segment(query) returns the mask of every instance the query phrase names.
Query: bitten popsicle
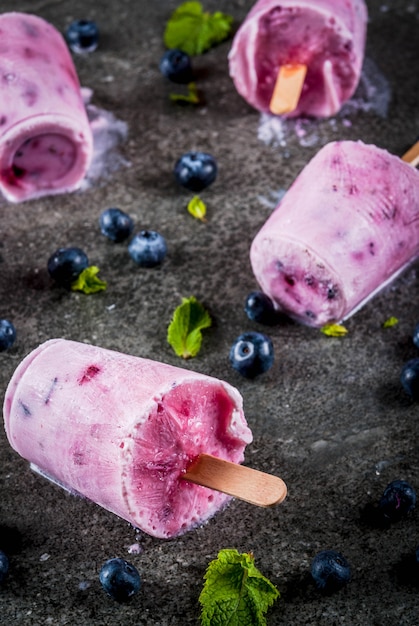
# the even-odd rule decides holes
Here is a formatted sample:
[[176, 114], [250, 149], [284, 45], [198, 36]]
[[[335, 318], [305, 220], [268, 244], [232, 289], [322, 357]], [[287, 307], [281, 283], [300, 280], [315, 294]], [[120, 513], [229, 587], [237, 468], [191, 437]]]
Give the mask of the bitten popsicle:
[[[228, 494], [208, 488], [201, 462], [212, 472], [211, 463], [221, 467], [221, 474], [230, 467], [271, 478], [282, 501], [287, 491], [281, 479], [237, 464], [243, 462], [245, 446], [252, 441], [252, 434], [244, 417], [241, 394], [227, 383], [208, 376], [166, 364], [64, 339], [52, 339], [40, 345], [19, 364], [7, 388], [4, 404], [5, 429], [11, 446], [39, 472], [70, 491], [81, 494], [155, 537], [170, 538], [185, 532], [210, 518], [231, 499]], [[230, 482], [237, 480], [237, 473], [233, 471]]]
[[276, 308], [302, 323], [316, 327], [348, 318], [419, 256], [419, 172], [410, 164], [382, 149], [359, 141], [339, 141], [330, 143], [323, 147], [301, 172], [277, 207], [256, 235], [251, 245], [250, 258], [254, 274], [263, 291], [274, 301]]
[[353, 94], [358, 84], [363, 63], [367, 26], [367, 9], [364, 0], [258, 0], [236, 33], [229, 55], [230, 75], [239, 94], [252, 106], [260, 111], [291, 117], [302, 116], [326, 117], [334, 115]]
[[38, 16], [22, 13], [13, 12], [0, 15], [0, 189], [9, 202], [18, 202], [47, 195], [73, 191], [79, 187], [92, 158], [93, 140], [75, 68], [66, 43], [60, 33], [50, 24]]

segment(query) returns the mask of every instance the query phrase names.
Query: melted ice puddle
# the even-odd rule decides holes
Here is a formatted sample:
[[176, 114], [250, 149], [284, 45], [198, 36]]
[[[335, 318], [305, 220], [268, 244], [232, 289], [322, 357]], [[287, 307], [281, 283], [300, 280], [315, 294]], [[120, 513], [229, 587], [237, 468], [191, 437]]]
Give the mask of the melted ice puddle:
[[127, 123], [121, 120], [117, 119], [113, 113], [97, 107], [90, 102], [93, 94], [92, 90], [88, 88], [82, 88], [82, 94], [93, 135], [93, 156], [92, 161], [85, 177], [82, 182], [80, 189], [82, 191], [86, 190], [98, 184], [101, 179], [108, 179], [111, 175], [122, 167], [128, 167], [132, 164], [122, 156], [119, 151], [120, 145], [126, 141], [128, 134], [128, 127]]

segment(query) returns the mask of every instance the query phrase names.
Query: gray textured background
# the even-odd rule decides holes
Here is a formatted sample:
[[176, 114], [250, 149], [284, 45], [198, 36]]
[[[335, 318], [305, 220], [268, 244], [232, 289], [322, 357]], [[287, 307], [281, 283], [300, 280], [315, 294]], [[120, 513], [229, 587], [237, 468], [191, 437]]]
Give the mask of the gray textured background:
[[[2, 1], [1, 11], [18, 10], [40, 14], [62, 31], [75, 18], [96, 19], [102, 34], [98, 50], [87, 56], [74, 58], [82, 85], [93, 89], [92, 103], [128, 124], [128, 136], [118, 152], [128, 164], [78, 194], [46, 198], [17, 205], [1, 204], [0, 316], [13, 320], [19, 336], [13, 349], [0, 355], [0, 386], [2, 393], [21, 358], [45, 339], [60, 336], [184, 366], [225, 379], [239, 388], [255, 439], [245, 455], [247, 465], [283, 476], [290, 493], [284, 504], [268, 511], [235, 501], [203, 527], [169, 543], [136, 533], [127, 523], [87, 501], [74, 498], [34, 474], [0, 434], [0, 536], [10, 555], [11, 572], [0, 593], [0, 621], [5, 624], [102, 625], [181, 625], [198, 623], [198, 597], [207, 563], [225, 546], [254, 552], [257, 566], [275, 583], [283, 595], [268, 614], [269, 625], [418, 625], [418, 580], [409, 569], [409, 556], [419, 543], [416, 514], [388, 529], [376, 529], [363, 519], [364, 507], [377, 501], [388, 482], [396, 478], [406, 478], [419, 490], [418, 443], [418, 408], [400, 391], [399, 374], [404, 361], [417, 354], [410, 333], [419, 320], [417, 264], [347, 322], [348, 336], [337, 339], [287, 321], [269, 331], [277, 353], [273, 369], [255, 381], [247, 381], [234, 372], [227, 361], [230, 344], [241, 331], [261, 328], [247, 320], [242, 307], [247, 293], [256, 287], [248, 259], [249, 243], [272, 210], [275, 193], [288, 188], [301, 169], [324, 143], [338, 138], [363, 139], [401, 155], [418, 136], [419, 0], [369, 0], [367, 57], [369, 77], [360, 96], [365, 106], [350, 107], [335, 119], [309, 123], [302, 139], [292, 123], [282, 145], [270, 145], [259, 137], [260, 116], [238, 96], [228, 75], [227, 54], [232, 42], [228, 41], [195, 60], [199, 86], [206, 98], [205, 106], [194, 108], [172, 105], [167, 97], [172, 87], [158, 74], [164, 24], [178, 2], [93, 1]], [[99, 233], [98, 215], [109, 206], [118, 206], [133, 216], [137, 228], [155, 228], [167, 237], [169, 258], [159, 270], [141, 270], [130, 260], [125, 244], [113, 245]], [[46, 270], [47, 259], [58, 246], [81, 245], [109, 284], [106, 292], [90, 296], [66, 292], [52, 285]], [[210, 151], [219, 163], [219, 179], [201, 195], [208, 205], [208, 223], [202, 224], [187, 214], [185, 207], [191, 194], [176, 187], [172, 172], [175, 160], [189, 148]], [[202, 351], [197, 358], [181, 364], [165, 340], [172, 310], [188, 295], [195, 295], [209, 310], [215, 323], [205, 334]], [[130, 559], [142, 573], [143, 589], [129, 605], [121, 606], [109, 599], [99, 586], [98, 571], [105, 560], [115, 555]], [[308, 576], [312, 556], [322, 548], [335, 548], [343, 552], [352, 565], [352, 583], [335, 595], [321, 597]], [[237, 27], [253, 3], [248, 0], [205, 0], [205, 8], [231, 13]], [[382, 324], [391, 314], [400, 319], [396, 327], [383, 330]], [[127, 548], [138, 540], [143, 553], [130, 556]], [[382, 100], [368, 86], [390, 97], [387, 111]]]

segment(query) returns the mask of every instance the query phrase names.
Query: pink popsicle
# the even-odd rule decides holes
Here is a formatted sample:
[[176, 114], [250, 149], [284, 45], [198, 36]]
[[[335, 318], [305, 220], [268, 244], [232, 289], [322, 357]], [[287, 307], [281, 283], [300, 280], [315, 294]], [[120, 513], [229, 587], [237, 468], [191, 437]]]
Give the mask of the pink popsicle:
[[250, 252], [251, 263], [256, 278], [264, 292], [272, 298], [277, 308], [296, 320], [308, 325], [318, 327], [348, 318], [419, 256], [419, 172], [399, 158], [373, 145], [350, 141], [332, 142], [323, 147], [302, 171], [280, 203], [253, 240]]
[[201, 453], [207, 453], [234, 463], [242, 463], [246, 445], [252, 441], [252, 435], [244, 417], [241, 394], [226, 382], [184, 369], [72, 341], [53, 339], [42, 344], [25, 358], [17, 368], [6, 391], [4, 406], [5, 429], [11, 446], [45, 476], [69, 490], [83, 495], [128, 521], [136, 527], [156, 537], [171, 538], [205, 522], [229, 501], [229, 496], [181, 479], [186, 470]]
[[67, 46], [61, 34], [50, 24], [35, 15], [13, 12], [0, 15], [0, 189], [9, 201], [18, 202], [46, 195], [73, 191], [79, 187], [92, 158], [93, 140], [75, 68]]
[[366, 36], [367, 12], [364, 0], [258, 0], [237, 32], [229, 56], [230, 74], [238, 92], [253, 107], [264, 112], [270, 112], [270, 103], [280, 66], [301, 64], [307, 66], [307, 72], [297, 107], [286, 115], [293, 117], [302, 115], [324, 117], [334, 115], [353, 94], [359, 81], [363, 60]]

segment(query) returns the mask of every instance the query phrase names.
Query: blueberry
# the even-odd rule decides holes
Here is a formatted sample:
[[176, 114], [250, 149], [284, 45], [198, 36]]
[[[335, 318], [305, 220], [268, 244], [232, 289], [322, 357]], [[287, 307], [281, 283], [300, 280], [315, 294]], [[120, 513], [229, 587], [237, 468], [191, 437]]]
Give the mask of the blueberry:
[[65, 33], [65, 37], [70, 48], [73, 52], [78, 53], [93, 52], [98, 46], [99, 33], [98, 28], [95, 22], [90, 20], [80, 19], [72, 22], [68, 27]]
[[173, 82], [180, 84], [185, 84], [190, 83], [193, 79], [192, 67], [189, 55], [178, 49], [170, 49], [165, 52], [160, 61], [159, 67], [161, 74]]
[[150, 268], [159, 265], [164, 259], [167, 253], [167, 247], [165, 238], [157, 232], [152, 230], [143, 230], [134, 236], [129, 245], [128, 250], [131, 257], [139, 266]]
[[118, 208], [110, 208], [103, 211], [100, 216], [99, 221], [101, 232], [110, 239], [115, 242], [121, 242], [128, 238], [131, 234], [134, 226], [132, 218], [127, 214]]
[[0, 352], [8, 349], [14, 344], [16, 337], [16, 331], [14, 325], [9, 321], [5, 319], [0, 319]]
[[274, 359], [274, 349], [271, 339], [262, 333], [250, 331], [242, 334], [235, 340], [230, 350], [230, 361], [234, 369], [247, 378], [253, 378], [258, 375], [265, 372], [272, 366]]
[[419, 400], [419, 358], [417, 357], [406, 362], [402, 368], [400, 376], [400, 381], [403, 388], [408, 395], [414, 400]]
[[246, 298], [244, 310], [250, 320], [267, 325], [274, 325], [278, 320], [278, 314], [274, 307], [273, 302], [267, 295], [260, 291], [253, 291]]
[[138, 570], [131, 564], [121, 558], [113, 558], [106, 561], [100, 570], [99, 577], [100, 582], [104, 590], [115, 600], [119, 602], [124, 602], [128, 600], [139, 591], [141, 584], [141, 579]]
[[340, 553], [334, 550], [323, 550], [316, 554], [312, 561], [311, 568], [311, 574], [318, 588], [326, 592], [332, 592], [338, 590], [350, 581], [351, 572], [349, 564], [345, 557]]
[[2, 583], [5, 578], [6, 577], [9, 570], [9, 560], [6, 554], [1, 550], [0, 551], [0, 583]]
[[79, 247], [58, 248], [50, 257], [47, 264], [48, 271], [51, 277], [59, 284], [63, 286], [70, 286], [77, 278], [82, 271], [87, 268], [89, 263], [87, 255]]
[[414, 489], [407, 481], [401, 480], [395, 480], [387, 486], [379, 502], [378, 509], [386, 521], [391, 522], [399, 521], [415, 508], [416, 502], [416, 493]]
[[217, 165], [213, 156], [207, 153], [191, 151], [182, 155], [178, 160], [175, 165], [174, 171], [175, 177], [178, 183], [191, 191], [198, 192], [210, 185], [215, 179], [217, 175]]
[[414, 345], [418, 348], [419, 348], [419, 324], [417, 324], [414, 329], [412, 337]]

